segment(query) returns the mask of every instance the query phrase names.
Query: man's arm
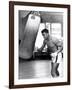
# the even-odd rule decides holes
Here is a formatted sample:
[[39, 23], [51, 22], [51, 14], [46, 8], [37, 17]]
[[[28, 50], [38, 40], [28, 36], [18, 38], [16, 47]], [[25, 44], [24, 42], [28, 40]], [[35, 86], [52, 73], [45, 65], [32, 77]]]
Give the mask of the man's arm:
[[53, 38], [53, 40], [54, 44], [58, 47], [57, 54], [63, 50], [63, 40], [60, 40], [56, 38]]
[[42, 51], [44, 48], [46, 44], [44, 39], [43, 44], [41, 47], [42, 48], [40, 48], [36, 51], [42, 52]]
[[57, 53], [61, 52], [63, 49], [63, 41], [61, 40], [60, 39], [57, 43], [58, 49]]
[[57, 39], [56, 44], [58, 48], [57, 53], [61, 52], [63, 49], [63, 41], [62, 40], [58, 40]]
[[61, 40], [60, 42], [57, 38], [55, 42], [54, 40], [55, 45], [58, 47], [58, 50], [50, 55], [53, 57], [53, 58], [57, 56], [59, 52], [60, 53], [63, 49], [63, 41]]
[[57, 53], [61, 52], [63, 50], [63, 46], [59, 46], [61, 47], [58, 47], [58, 49]]

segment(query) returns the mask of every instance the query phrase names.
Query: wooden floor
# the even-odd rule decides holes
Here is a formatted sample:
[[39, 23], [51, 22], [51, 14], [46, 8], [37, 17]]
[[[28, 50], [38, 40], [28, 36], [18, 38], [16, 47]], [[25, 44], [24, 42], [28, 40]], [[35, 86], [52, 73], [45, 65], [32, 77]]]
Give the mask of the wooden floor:
[[23, 61], [23, 60], [19, 62], [19, 79], [27, 79], [36, 78], [49, 77], [50, 79], [51, 76], [51, 72], [50, 74], [51, 70], [51, 61], [49, 60], [37, 60], [27, 61]]

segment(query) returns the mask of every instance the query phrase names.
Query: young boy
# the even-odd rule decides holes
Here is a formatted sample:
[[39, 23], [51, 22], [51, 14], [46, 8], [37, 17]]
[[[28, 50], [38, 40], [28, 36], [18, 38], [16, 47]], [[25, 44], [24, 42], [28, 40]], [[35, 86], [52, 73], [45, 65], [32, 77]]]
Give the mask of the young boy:
[[37, 50], [40, 52], [44, 49], [45, 45], [47, 45], [47, 50], [48, 54], [50, 54], [52, 60], [51, 65], [51, 74], [54, 78], [55, 77], [59, 76], [58, 67], [59, 67], [59, 63], [57, 63], [58, 61], [57, 62], [58, 58], [57, 60], [58, 56], [58, 55], [63, 49], [63, 42], [58, 40], [57, 38], [53, 37], [52, 38], [49, 34], [49, 31], [47, 29], [43, 29], [41, 32], [44, 39], [42, 47]]

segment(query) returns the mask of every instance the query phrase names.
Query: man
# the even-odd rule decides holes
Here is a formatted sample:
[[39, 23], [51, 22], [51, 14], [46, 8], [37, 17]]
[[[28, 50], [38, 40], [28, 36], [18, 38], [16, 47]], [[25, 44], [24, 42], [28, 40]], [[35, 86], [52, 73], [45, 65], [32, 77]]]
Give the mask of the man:
[[51, 74], [54, 78], [55, 77], [59, 76], [59, 74], [58, 70], [59, 64], [57, 60], [58, 60], [58, 55], [63, 49], [63, 43], [64, 42], [60, 41], [54, 37], [52, 37], [49, 35], [49, 31], [47, 29], [43, 29], [41, 32], [44, 39], [42, 47], [37, 50], [40, 52], [44, 49], [45, 45], [47, 45], [47, 50], [48, 54], [50, 54], [52, 60], [51, 65]]

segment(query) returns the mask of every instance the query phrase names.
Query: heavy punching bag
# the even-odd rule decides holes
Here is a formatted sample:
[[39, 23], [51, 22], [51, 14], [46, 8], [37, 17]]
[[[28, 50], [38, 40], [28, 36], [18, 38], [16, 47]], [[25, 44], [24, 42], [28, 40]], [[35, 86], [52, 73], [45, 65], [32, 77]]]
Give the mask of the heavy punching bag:
[[30, 59], [32, 57], [35, 43], [36, 38], [39, 27], [40, 23], [40, 16], [39, 15], [31, 14], [28, 16], [28, 19], [25, 27], [23, 41], [22, 39], [20, 44], [19, 51], [19, 57], [25, 59]]

